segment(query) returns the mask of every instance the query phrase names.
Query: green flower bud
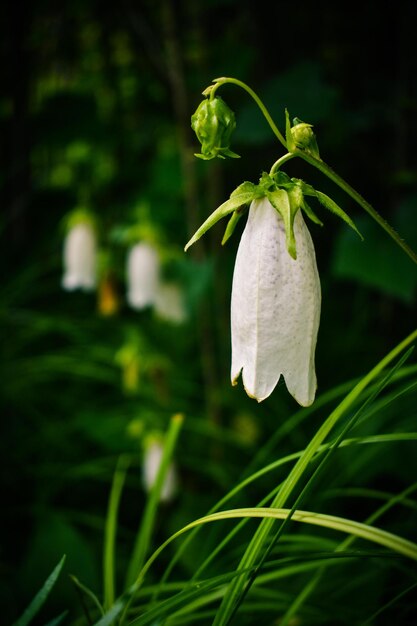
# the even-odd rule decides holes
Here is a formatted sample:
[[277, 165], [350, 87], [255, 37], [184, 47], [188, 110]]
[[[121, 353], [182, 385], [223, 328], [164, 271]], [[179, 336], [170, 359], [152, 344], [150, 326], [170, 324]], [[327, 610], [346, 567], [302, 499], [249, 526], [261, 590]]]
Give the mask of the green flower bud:
[[297, 118], [294, 118], [294, 125], [291, 129], [291, 135], [296, 147], [304, 150], [316, 158], [320, 158], [319, 151], [315, 135], [312, 129], [312, 125], [301, 121]]
[[234, 113], [220, 97], [216, 97], [212, 99], [206, 99], [202, 101], [191, 118], [191, 126], [195, 133], [202, 147], [201, 154], [194, 155], [205, 160], [209, 160], [216, 157], [223, 158], [227, 157], [238, 158], [240, 157], [229, 149], [231, 137], [236, 125]]

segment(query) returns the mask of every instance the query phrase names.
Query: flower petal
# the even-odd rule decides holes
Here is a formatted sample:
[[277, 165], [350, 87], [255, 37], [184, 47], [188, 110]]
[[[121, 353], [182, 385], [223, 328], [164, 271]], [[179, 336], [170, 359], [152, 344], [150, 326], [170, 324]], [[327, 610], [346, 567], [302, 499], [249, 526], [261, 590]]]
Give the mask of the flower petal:
[[71, 227], [67, 234], [64, 244], [63, 256], [64, 272], [62, 283], [63, 288], [70, 291], [79, 288], [89, 291], [94, 289], [96, 285], [96, 259], [97, 255], [96, 246], [96, 239], [93, 227], [87, 223], [80, 222]]
[[[152, 442], [146, 450], [144, 459], [142, 480], [145, 488], [148, 492], [152, 489], [157, 477], [163, 454], [163, 446], [158, 442]], [[165, 477], [160, 496], [161, 501], [167, 502], [174, 497], [177, 487], [177, 474], [175, 464], [171, 463], [168, 468]]]
[[294, 228], [297, 250], [297, 260], [292, 259], [287, 250], [283, 220], [267, 199], [252, 201], [246, 227], [242, 236], [236, 259], [233, 281], [231, 311], [232, 353], [232, 365], [231, 372], [232, 384], [236, 384], [241, 371], [245, 391], [260, 402], [269, 396], [283, 374], [289, 392], [300, 405], [307, 406], [314, 401], [316, 386], [314, 356], [320, 317], [321, 291], [313, 244], [300, 210], [295, 217]]
[[130, 306], [134, 309], [141, 310], [154, 304], [157, 296], [159, 286], [160, 274], [160, 264], [157, 250], [151, 245], [145, 242], [141, 242], [134, 245], [129, 251], [127, 261], [127, 278], [128, 288], [127, 299]]

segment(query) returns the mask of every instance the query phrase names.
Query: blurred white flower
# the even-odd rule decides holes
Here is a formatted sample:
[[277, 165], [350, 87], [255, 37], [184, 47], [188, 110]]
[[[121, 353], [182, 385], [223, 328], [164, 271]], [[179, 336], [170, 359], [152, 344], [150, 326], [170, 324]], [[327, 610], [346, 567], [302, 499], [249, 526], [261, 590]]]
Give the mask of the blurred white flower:
[[78, 288], [90, 291], [94, 289], [96, 285], [97, 263], [97, 248], [95, 231], [93, 226], [86, 221], [77, 223], [70, 227], [68, 231], [64, 242], [63, 257], [64, 273], [62, 281], [63, 288], [67, 290], [73, 290]]
[[[163, 446], [161, 442], [157, 440], [153, 440], [146, 445], [143, 467], [143, 484], [147, 492], [151, 490], [157, 477], [163, 454]], [[172, 462], [168, 468], [160, 495], [160, 500], [166, 502], [170, 501], [174, 497], [177, 486], [177, 476], [175, 466]]]
[[159, 286], [156, 297], [155, 304], [155, 312], [160, 318], [173, 323], [178, 324], [185, 323], [187, 316], [183, 294], [180, 286], [174, 283], [163, 282]]
[[145, 308], [154, 304], [156, 299], [160, 280], [160, 264], [158, 252], [154, 246], [146, 242], [142, 242], [134, 245], [128, 252], [127, 265], [127, 282], [128, 286], [127, 299], [130, 306], [135, 309], [140, 310]]
[[314, 359], [321, 308], [321, 292], [314, 247], [300, 209], [295, 215], [294, 232], [296, 242], [297, 258], [293, 260], [287, 249], [284, 223], [280, 215], [267, 198], [252, 201], [247, 223], [241, 239], [236, 259], [233, 280], [231, 310], [232, 355], [231, 378], [234, 386], [241, 372], [246, 393], [260, 402], [271, 394], [282, 374], [289, 392], [300, 405], [307, 406], [313, 403], [317, 386]]

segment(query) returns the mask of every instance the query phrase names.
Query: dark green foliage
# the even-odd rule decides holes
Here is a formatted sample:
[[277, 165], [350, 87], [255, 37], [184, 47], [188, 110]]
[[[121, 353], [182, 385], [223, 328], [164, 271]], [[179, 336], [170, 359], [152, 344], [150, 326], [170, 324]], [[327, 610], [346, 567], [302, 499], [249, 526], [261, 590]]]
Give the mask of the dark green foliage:
[[[220, 246], [226, 224], [217, 224], [185, 254], [183, 248], [197, 228], [244, 181], [255, 183], [283, 152], [261, 114], [246, 93], [228, 84], [220, 93], [236, 115], [236, 130], [226, 143], [241, 159], [203, 162], [192, 157], [200, 148], [191, 129], [191, 117], [213, 77], [233, 76], [250, 84], [263, 99], [280, 130], [285, 130], [285, 112], [313, 124], [322, 158], [378, 209], [415, 250], [417, 246], [417, 114], [415, 35], [416, 6], [408, 0], [395, 12], [373, 2], [354, 10], [350, 4], [302, 3], [264, 7], [234, 0], [99, 3], [90, 1], [17, 3], [7, 0], [0, 9], [2, 82], [0, 98], [1, 376], [1, 459], [2, 524], [0, 562], [1, 624], [17, 623], [64, 553], [65, 568], [31, 625], [59, 624], [82, 626], [99, 618], [97, 606], [69, 577], [74, 576], [102, 601], [102, 550], [109, 493], [117, 460], [124, 453], [131, 461], [120, 503], [115, 574], [117, 595], [122, 593], [134, 539], [146, 502], [141, 473], [144, 440], [153, 431], [165, 431], [173, 414], [186, 416], [175, 452], [181, 487], [174, 501], [163, 505], [156, 519], [149, 554], [181, 527], [208, 512], [239, 481], [269, 464], [303, 449], [349, 387], [416, 327], [416, 267], [380, 228], [328, 180], [300, 160], [288, 162], [284, 171], [328, 195], [355, 221], [365, 241], [317, 203], [312, 208], [325, 226], [308, 223], [315, 245], [323, 292], [323, 307], [316, 359], [320, 393], [313, 408], [301, 412], [282, 385], [260, 406], [230, 384], [230, 293], [235, 253], [247, 214], [243, 214], [226, 246]], [[339, 558], [334, 555], [341, 535], [298, 525], [287, 532], [265, 563], [264, 579], [254, 585], [235, 622], [240, 624], [273, 623], [282, 616], [322, 563], [327, 565], [319, 584], [299, 611], [300, 620], [307, 625], [360, 625], [386, 605], [372, 625], [415, 625], [417, 608], [412, 590], [416, 570], [410, 561], [363, 542]], [[411, 486], [416, 476], [415, 431], [415, 354], [411, 355], [402, 374], [369, 409], [351, 437], [392, 436], [391, 440], [341, 447], [302, 506], [306, 509], [363, 521], [383, 504]], [[188, 316], [185, 324], [176, 326], [149, 310], [133, 311], [126, 302], [126, 232], [136, 224], [153, 229], [162, 255], [164, 277], [182, 286]], [[100, 312], [100, 293], [64, 292], [61, 287], [64, 221], [70, 210], [87, 204], [97, 218], [103, 277], [110, 278], [117, 304], [112, 315]], [[187, 601], [204, 597], [197, 587], [184, 587], [233, 527], [230, 521], [203, 527], [188, 545], [181, 536], [158, 557], [134, 606], [140, 612], [180, 546], [184, 547], [161, 595], [170, 609], [183, 603], [174, 594], [183, 590]], [[207, 595], [207, 604], [195, 605], [188, 624], [212, 624], [219, 600], [214, 591], [229, 580], [258, 523], [251, 519], [201, 573], [201, 588]], [[410, 492], [375, 524], [415, 541], [416, 492]], [[288, 475], [288, 463], [252, 482], [229, 501], [226, 508], [255, 506]], [[116, 355], [135, 338], [137, 385], [123, 386], [124, 361]], [[285, 566], [295, 574], [278, 578]]]

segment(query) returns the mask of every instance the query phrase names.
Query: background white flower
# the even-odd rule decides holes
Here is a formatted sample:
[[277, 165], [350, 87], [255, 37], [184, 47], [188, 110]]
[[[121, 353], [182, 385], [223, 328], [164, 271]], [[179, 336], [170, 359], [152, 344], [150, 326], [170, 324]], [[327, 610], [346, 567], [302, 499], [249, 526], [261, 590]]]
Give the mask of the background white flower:
[[160, 318], [173, 323], [178, 324], [184, 323], [187, 317], [187, 313], [184, 301], [183, 291], [178, 284], [174, 283], [163, 282], [160, 283], [155, 302], [155, 312]]
[[128, 252], [126, 273], [128, 286], [127, 299], [130, 306], [135, 309], [140, 310], [145, 308], [154, 304], [157, 296], [160, 280], [160, 264], [158, 252], [155, 247], [145, 242], [141, 242], [134, 245]]
[[97, 278], [97, 248], [95, 231], [92, 225], [87, 222], [79, 222], [72, 226], [68, 231], [64, 242], [63, 255], [64, 275], [63, 273], [62, 284], [63, 288], [67, 290], [73, 290], [79, 288], [88, 291], [95, 289]]
[[283, 219], [267, 198], [252, 201], [246, 226], [241, 239], [236, 259], [233, 280], [231, 309], [232, 363], [231, 372], [232, 384], [236, 384], [241, 371], [244, 386], [247, 394], [261, 402], [271, 394], [282, 374], [289, 392], [300, 405], [307, 406], [313, 403], [317, 386], [314, 359], [321, 308], [321, 292], [314, 247], [300, 209], [295, 216], [294, 227], [297, 255], [296, 261], [288, 253]]
[[[155, 482], [163, 455], [163, 445], [158, 441], [156, 440], [149, 443], [146, 447], [143, 466], [143, 484], [147, 492], [149, 492], [153, 486]], [[175, 494], [177, 486], [177, 478], [175, 466], [171, 463], [167, 471], [160, 496], [161, 501], [165, 501], [166, 502], [172, 499]]]

